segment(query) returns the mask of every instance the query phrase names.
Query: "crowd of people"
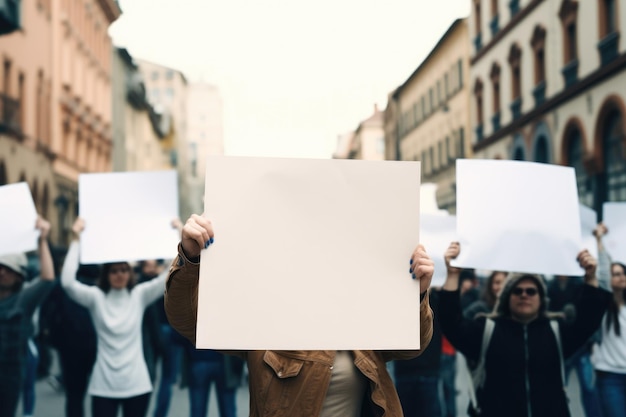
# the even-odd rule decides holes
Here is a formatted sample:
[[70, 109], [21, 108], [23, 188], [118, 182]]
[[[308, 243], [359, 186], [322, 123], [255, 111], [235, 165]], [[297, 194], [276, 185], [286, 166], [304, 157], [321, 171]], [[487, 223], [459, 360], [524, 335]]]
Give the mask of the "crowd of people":
[[[552, 277], [509, 271], [493, 271], [480, 281], [475, 272], [451, 266], [463, 248], [453, 241], [445, 253], [447, 276], [442, 288], [430, 288], [434, 265], [424, 246], [418, 244], [409, 258], [410, 278], [420, 281], [420, 351], [236, 351], [222, 352], [195, 349], [200, 255], [215, 242], [211, 219], [193, 214], [184, 225], [176, 218], [171, 225], [179, 229], [181, 240], [174, 260], [145, 260], [135, 264], [123, 261], [98, 265], [81, 265], [79, 238], [88, 225], [79, 217], [73, 227], [74, 238], [57, 277], [47, 240], [51, 224], [41, 218], [37, 220], [39, 273], [32, 279], [25, 254], [0, 255], [0, 416], [15, 417], [21, 397], [23, 417], [33, 415], [36, 403], [33, 389], [38, 358], [37, 333], [46, 332], [46, 340], [58, 352], [67, 417], [84, 417], [88, 406], [92, 417], [146, 417], [152, 399], [155, 417], [171, 416], [170, 401], [175, 383], [188, 387], [190, 417], [207, 417], [210, 388], [215, 385], [220, 417], [237, 417], [236, 394], [246, 369], [252, 416], [411, 416], [450, 417], [459, 415], [555, 417], [572, 415], [565, 389], [572, 371], [576, 371], [583, 409], [586, 417], [626, 417], [626, 265], [611, 261], [601, 241], [609, 231], [600, 223], [594, 232], [598, 245], [598, 260], [585, 249], [575, 255], [584, 274], [580, 277], [562, 276]], [[457, 410], [456, 375], [465, 364], [473, 377], [471, 402]]]

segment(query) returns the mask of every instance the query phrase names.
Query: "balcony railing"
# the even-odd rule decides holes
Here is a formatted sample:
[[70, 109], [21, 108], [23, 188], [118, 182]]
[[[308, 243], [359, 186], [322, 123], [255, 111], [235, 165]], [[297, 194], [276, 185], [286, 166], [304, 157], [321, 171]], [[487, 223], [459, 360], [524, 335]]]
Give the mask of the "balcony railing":
[[0, 92], [0, 133], [12, 133], [21, 134], [21, 116], [20, 101], [10, 97]]

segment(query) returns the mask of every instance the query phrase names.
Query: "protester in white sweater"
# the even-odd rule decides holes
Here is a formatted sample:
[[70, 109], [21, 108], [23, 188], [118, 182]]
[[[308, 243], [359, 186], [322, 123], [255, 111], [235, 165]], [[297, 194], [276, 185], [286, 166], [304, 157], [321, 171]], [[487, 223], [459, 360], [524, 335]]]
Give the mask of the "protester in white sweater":
[[[141, 327], [145, 308], [163, 295], [166, 278], [169, 272], [167, 269], [155, 279], [135, 285], [130, 265], [126, 262], [111, 263], [102, 265], [99, 286], [88, 286], [76, 280], [76, 274], [79, 264], [79, 243], [76, 239], [71, 245], [63, 266], [61, 282], [68, 295], [75, 301], [90, 311], [97, 336], [97, 357], [89, 383], [88, 391], [92, 398], [92, 417], [116, 417], [121, 405], [124, 417], [145, 417], [148, 408], [152, 386], [143, 352]], [[85, 226], [83, 220], [79, 218], [74, 224], [73, 229], [77, 240]]]
[[598, 241], [599, 257], [599, 275], [608, 275], [604, 270], [609, 270], [609, 286], [613, 293], [613, 298], [605, 316], [601, 328], [602, 335], [600, 343], [594, 347], [592, 358], [597, 378], [596, 380], [604, 417], [626, 417], [626, 305], [625, 301], [626, 295], [626, 265], [610, 261], [602, 244], [602, 236], [607, 233], [606, 227], [600, 223], [594, 233]]

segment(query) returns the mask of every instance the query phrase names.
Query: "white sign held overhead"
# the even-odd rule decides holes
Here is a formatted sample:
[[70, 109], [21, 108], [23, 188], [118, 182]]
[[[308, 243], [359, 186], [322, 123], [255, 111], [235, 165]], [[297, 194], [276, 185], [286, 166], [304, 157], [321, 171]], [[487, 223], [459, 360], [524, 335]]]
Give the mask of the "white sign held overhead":
[[176, 171], [155, 171], [151, 172], [132, 172], [85, 174], [79, 175], [79, 215], [85, 220], [85, 228], [80, 237], [81, 263], [90, 264], [151, 259], [170, 259], [175, 256], [177, 245], [180, 239], [179, 232], [171, 226], [172, 220], [178, 217], [178, 201], [177, 180]]
[[588, 249], [591, 255], [596, 259], [598, 259], [598, 248], [597, 241], [593, 233], [597, 225], [597, 212], [594, 210], [584, 205], [579, 204], [580, 211], [582, 240], [584, 249]]
[[583, 248], [579, 207], [575, 177], [573, 168], [530, 162], [502, 160], [457, 160], [457, 229], [462, 252], [452, 264], [459, 267], [556, 275], [581, 276], [583, 272], [576, 260], [576, 256]]
[[0, 239], [0, 255], [28, 252], [37, 249], [37, 241], [40, 233], [35, 227], [37, 219], [37, 214], [35, 205], [29, 188], [26, 182], [18, 183], [0, 186], [0, 230], [2, 230], [2, 239]]
[[415, 349], [419, 347], [419, 283], [411, 279], [409, 259], [419, 240], [419, 162], [221, 157], [209, 157], [207, 162], [205, 210], [209, 215], [215, 229], [215, 243], [201, 253], [197, 340], [198, 348], [254, 350], [258, 349]]
[[626, 265], [626, 202], [606, 202], [603, 206], [603, 221], [609, 231], [603, 239], [603, 243], [608, 253], [611, 257], [613, 261], [620, 262]]
[[451, 242], [458, 240], [456, 229], [456, 217], [448, 215], [426, 214], [421, 214], [420, 219], [420, 239], [426, 247], [428, 253], [434, 263], [435, 270], [431, 284], [432, 287], [442, 286], [445, 281], [447, 274], [445, 263], [444, 255]]

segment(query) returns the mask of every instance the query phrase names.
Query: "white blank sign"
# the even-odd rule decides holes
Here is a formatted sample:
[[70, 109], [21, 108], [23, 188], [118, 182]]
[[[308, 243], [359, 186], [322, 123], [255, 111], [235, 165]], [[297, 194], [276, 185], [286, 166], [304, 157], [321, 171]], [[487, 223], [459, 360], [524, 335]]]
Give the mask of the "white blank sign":
[[30, 190], [26, 182], [5, 185], [0, 187], [0, 227], [2, 238], [0, 241], [0, 255], [20, 253], [31, 251], [37, 249], [37, 240], [40, 233], [35, 227], [37, 218], [37, 214]]
[[603, 221], [608, 229], [608, 233], [603, 239], [604, 246], [611, 257], [612, 261], [619, 262], [626, 264], [626, 202], [607, 202], [603, 204]]
[[459, 267], [556, 275], [580, 276], [584, 272], [577, 263], [576, 256], [583, 249], [578, 197], [574, 172], [574, 168], [529, 162], [502, 160], [457, 160], [457, 230], [461, 247], [460, 256], [451, 263]]
[[256, 350], [260, 349], [419, 349], [419, 283], [409, 275], [410, 257], [419, 240], [419, 162], [410, 162], [224, 157], [210, 157], [207, 162], [205, 209], [215, 228], [215, 243], [201, 254], [197, 335], [197, 348]]
[[178, 217], [178, 201], [177, 180], [176, 171], [156, 171], [152, 172], [132, 172], [85, 174], [79, 175], [79, 204], [80, 216], [85, 220], [85, 228], [80, 237], [81, 263], [86, 264], [154, 259], [170, 259], [174, 256], [180, 237], [178, 231], [172, 227], [172, 221]]

